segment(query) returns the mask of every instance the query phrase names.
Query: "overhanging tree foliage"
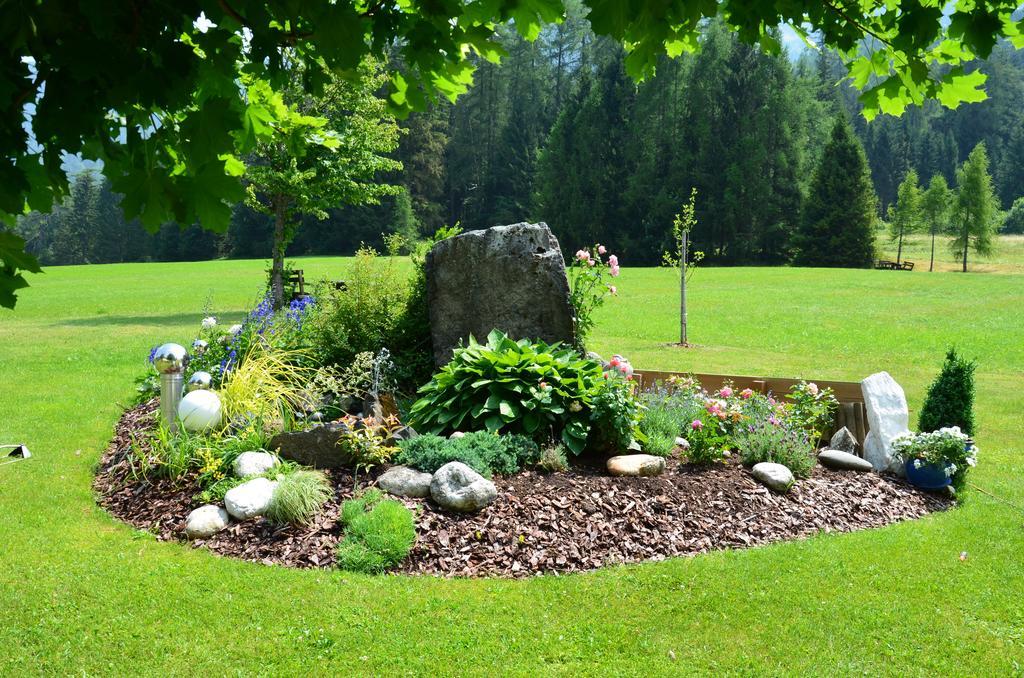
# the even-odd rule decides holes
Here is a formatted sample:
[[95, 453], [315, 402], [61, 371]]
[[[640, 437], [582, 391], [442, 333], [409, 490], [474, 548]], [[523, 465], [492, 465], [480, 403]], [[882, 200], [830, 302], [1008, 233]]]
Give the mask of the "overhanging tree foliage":
[[[248, 98], [239, 81], [265, 83], [275, 95], [287, 81], [285, 46], [296, 60], [352, 75], [367, 55], [381, 59], [396, 53], [404, 67], [391, 73], [391, 105], [400, 112], [423, 107], [435, 96], [457, 97], [472, 81], [472, 55], [495, 62], [504, 52], [495, 37], [499, 25], [512, 19], [522, 36], [536, 39], [543, 23], [557, 21], [565, 14], [562, 0], [496, 0], [484, 2], [342, 0], [332, 3], [310, 0], [140, 2], [106, 3], [99, 12], [93, 3], [25, 0], [4, 4], [0, 17], [0, 215], [9, 227], [26, 208], [47, 211], [69, 186], [60, 165], [63, 152], [100, 160], [130, 219], [137, 216], [151, 229], [171, 220], [223, 231], [241, 194], [242, 158], [268, 137], [278, 122], [276, 99]], [[737, 4], [683, 0], [672, 4], [586, 0], [594, 32], [627, 45], [626, 71], [636, 79], [653, 73], [660, 58], [697, 49], [701, 22], [716, 15], [745, 42], [778, 52], [780, 44], [770, 31], [787, 23], [802, 33], [819, 32], [821, 43], [841, 50], [853, 83], [862, 90], [865, 116], [899, 112], [932, 97], [949, 106], [983, 98], [984, 73], [964, 71], [963, 62], [988, 55], [999, 36], [1023, 47], [1022, 22], [1012, 19], [1017, 0], [991, 0], [958, 4], [946, 15], [939, 0], [905, 3], [868, 0], [855, 4], [793, 0]], [[39, 270], [35, 259], [24, 253], [24, 242], [7, 229], [0, 232], [0, 305], [13, 306], [15, 290], [27, 284], [20, 272]], [[304, 86], [316, 95], [326, 82], [321, 69], [309, 68]], [[30, 132], [23, 124], [26, 112], [31, 116]]]

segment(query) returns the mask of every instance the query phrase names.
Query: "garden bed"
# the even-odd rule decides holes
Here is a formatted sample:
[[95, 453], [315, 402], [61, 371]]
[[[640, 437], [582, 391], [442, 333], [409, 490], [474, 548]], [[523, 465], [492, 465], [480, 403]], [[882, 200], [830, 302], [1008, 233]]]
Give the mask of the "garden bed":
[[[499, 498], [479, 514], [452, 514], [441, 511], [429, 500], [402, 500], [417, 512], [417, 543], [401, 569], [406, 572], [450, 576], [527, 576], [539, 573], [586, 571], [610, 564], [647, 561], [806, 537], [819, 532], [843, 532], [886, 525], [948, 508], [949, 499], [919, 491], [896, 479], [875, 474], [833, 471], [818, 467], [783, 496], [775, 494], [753, 480], [748, 470], [733, 461], [696, 467], [671, 459], [664, 474], [653, 478], [608, 477], [602, 467], [575, 467], [566, 472], [544, 475], [531, 470], [495, 480]], [[153, 425], [154, 401], [126, 411], [115, 428], [115, 436], [102, 460], [95, 484], [100, 504], [120, 519], [163, 540], [184, 541], [184, 518], [198, 503], [192, 499], [196, 488], [184, 478], [177, 481], [136, 479], [124, 459], [133, 439]], [[328, 471], [335, 495], [310, 525], [278, 527], [262, 518], [232, 524], [212, 538], [191, 542], [216, 553], [261, 563], [300, 567], [331, 567], [341, 531], [337, 521], [340, 503], [353, 495], [354, 477], [347, 471]], [[372, 476], [360, 478], [360, 486], [372, 480]]]

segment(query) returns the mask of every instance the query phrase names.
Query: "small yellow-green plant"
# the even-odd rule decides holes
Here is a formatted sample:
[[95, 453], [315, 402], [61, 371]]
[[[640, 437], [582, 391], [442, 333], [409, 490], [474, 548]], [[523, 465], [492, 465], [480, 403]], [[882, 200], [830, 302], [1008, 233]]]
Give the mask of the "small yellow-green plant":
[[308, 524], [333, 495], [333, 491], [329, 481], [323, 472], [314, 470], [300, 468], [281, 474], [276, 477], [278, 483], [266, 513], [267, 520], [279, 524]]
[[367, 573], [379, 573], [395, 567], [407, 556], [415, 541], [416, 535], [413, 516], [410, 510], [396, 500], [382, 500], [379, 490], [370, 490], [360, 496], [345, 502], [342, 506], [340, 520], [345, 531], [336, 553], [338, 566], [342, 569]]

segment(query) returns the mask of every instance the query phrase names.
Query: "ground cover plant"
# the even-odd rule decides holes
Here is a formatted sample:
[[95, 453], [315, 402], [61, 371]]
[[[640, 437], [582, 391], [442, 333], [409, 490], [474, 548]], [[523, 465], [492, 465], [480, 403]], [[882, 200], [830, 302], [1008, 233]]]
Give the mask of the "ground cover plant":
[[[192, 333], [205, 315], [196, 308], [210, 294], [225, 326], [242, 321], [264, 279], [262, 260], [51, 268], [0, 324], [0, 362], [5, 388], [0, 389], [0, 440], [27, 442], [35, 457], [0, 468], [0, 503], [9, 519], [3, 523], [5, 566], [0, 574], [0, 608], [7, 614], [0, 630], [0, 673], [132, 673], [151, 665], [166, 673], [221, 671], [225, 664], [252, 672], [300, 672], [312, 661], [337, 672], [445, 672], [457, 656], [467, 671], [658, 672], [834, 673], [955, 673], [1012, 675], [1024, 661], [1020, 638], [1024, 572], [1018, 556], [1024, 546], [1020, 516], [998, 501], [968, 489], [970, 500], [957, 510], [888, 528], [563, 577], [510, 581], [398, 578], [262, 567], [158, 541], [111, 518], [95, 506], [90, 486], [95, 462], [152, 344]], [[1020, 275], [735, 268], [702, 270], [702, 284], [716, 292], [691, 298], [690, 318], [701, 344], [688, 350], [668, 347], [678, 333], [677, 280], [672, 271], [624, 269], [620, 301], [598, 310], [590, 345], [599, 354], [628, 354], [635, 365], [656, 369], [855, 380], [884, 367], [906, 388], [913, 419], [950, 343], [977, 360], [975, 409], [984, 462], [972, 471], [971, 482], [1018, 505], [1024, 503], [1020, 375], [1024, 370], [1024, 323], [1018, 314]], [[337, 276], [338, 260], [301, 260], [308, 276]], [[247, 643], [223, 643], [224, 625], [253, 631]], [[912, 642], [893, 642], [892, 628], [914, 629]], [[67, 361], [69, 347], [86, 347], [86, 357]], [[177, 281], [174, 296], [162, 292], [171, 278]], [[508, 632], [518, 627], [540, 629], [527, 635]]]
[[345, 533], [337, 549], [337, 563], [342, 569], [371, 574], [379, 573], [398, 565], [406, 556], [411, 548], [416, 536], [412, 513], [398, 501], [384, 498], [378, 490], [372, 489], [342, 504], [340, 520]]
[[401, 449], [394, 461], [431, 474], [450, 461], [459, 461], [487, 477], [497, 474], [510, 475], [529, 465], [536, 463], [540, 460], [540, 450], [537, 444], [528, 437], [516, 434], [498, 435], [485, 431], [475, 431], [453, 439], [427, 434], [399, 443]]

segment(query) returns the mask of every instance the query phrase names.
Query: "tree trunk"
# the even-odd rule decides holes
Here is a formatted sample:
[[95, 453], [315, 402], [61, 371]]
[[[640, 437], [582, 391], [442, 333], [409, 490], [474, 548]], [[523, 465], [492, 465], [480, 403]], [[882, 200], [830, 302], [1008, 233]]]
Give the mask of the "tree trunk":
[[284, 307], [284, 297], [283, 278], [285, 247], [284, 236], [285, 227], [284, 202], [283, 196], [275, 196], [273, 200], [275, 218], [272, 251], [271, 286], [272, 305], [276, 311]]
[[901, 224], [899, 233], [898, 246], [897, 260], [896, 264], [900, 264], [902, 251], [902, 244], [904, 232], [904, 228], [902, 224]]
[[931, 235], [931, 256], [930, 263], [929, 272], [933, 271], [934, 264], [935, 244], [935, 240], [936, 234], [933, 228]]
[[962, 272], [967, 272], [967, 266], [969, 243], [969, 229], [965, 226], [964, 232], [963, 251], [962, 268]]
[[680, 304], [680, 344], [685, 346], [688, 342], [687, 331], [687, 311], [686, 288], [687, 259], [688, 239], [688, 233], [684, 231], [682, 234], [682, 242], [680, 262], [681, 287]]

